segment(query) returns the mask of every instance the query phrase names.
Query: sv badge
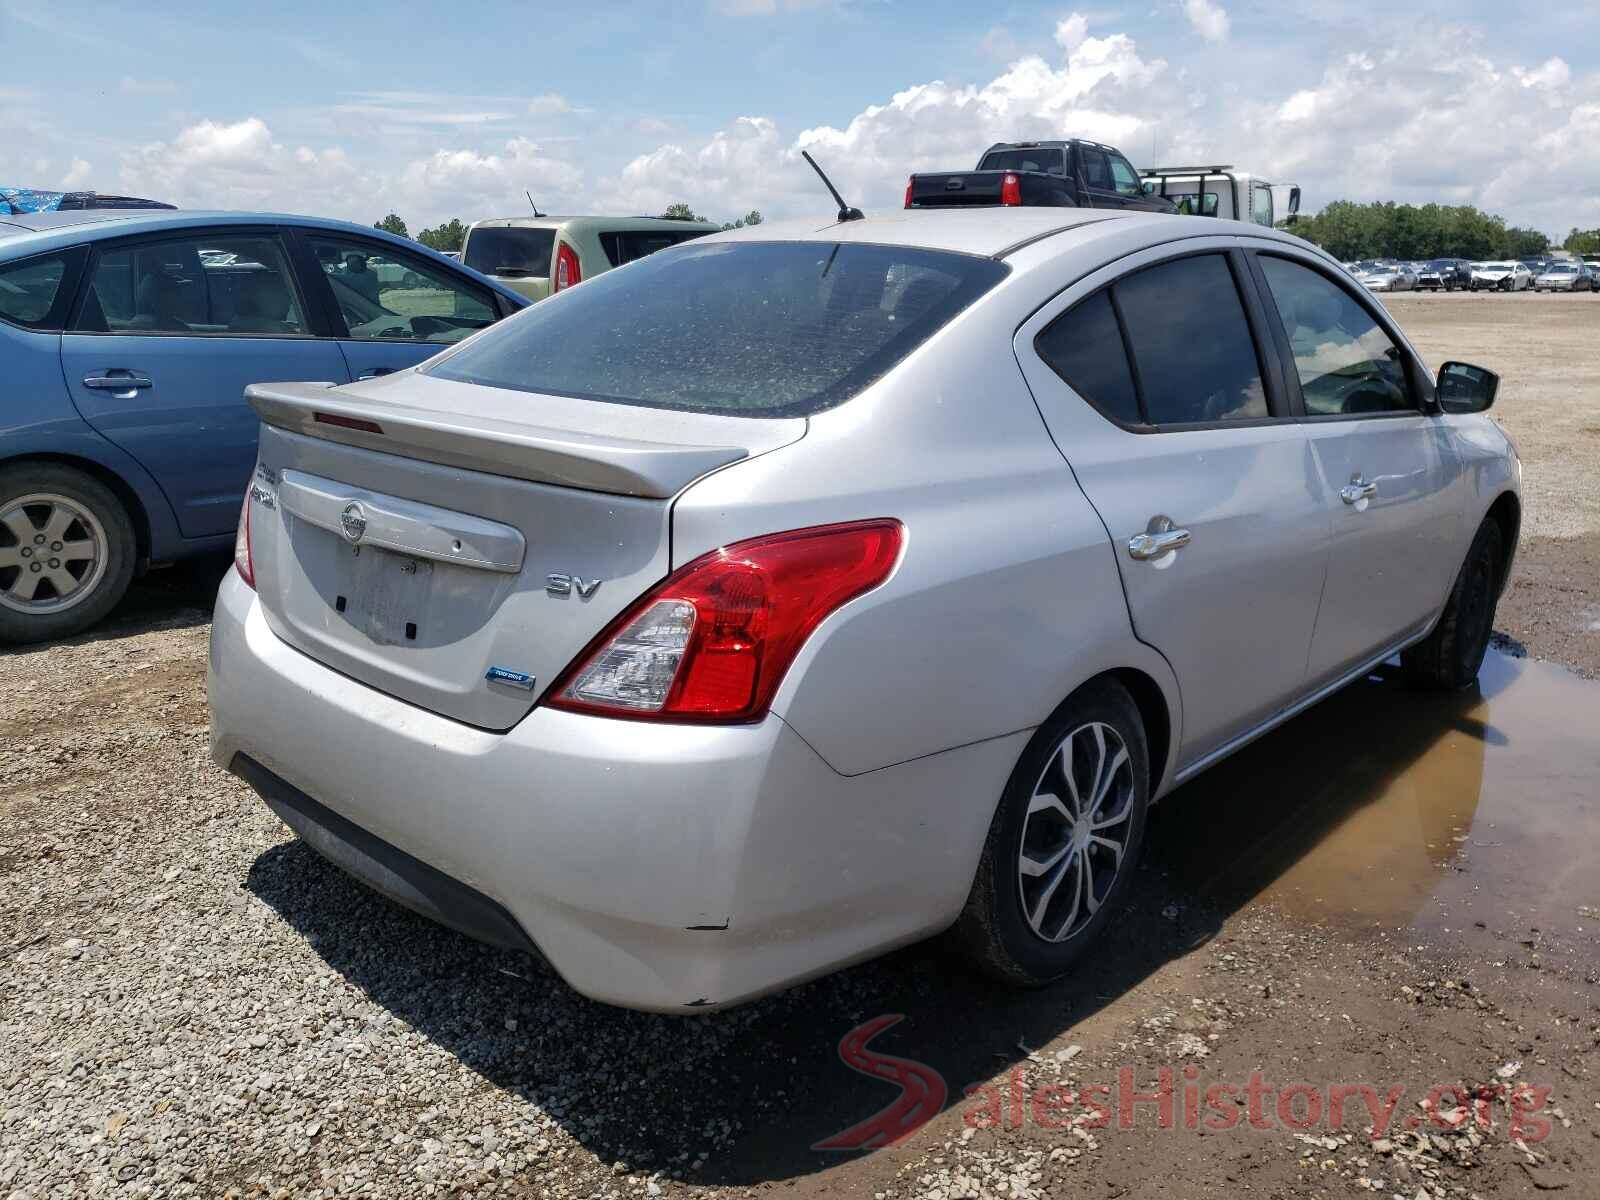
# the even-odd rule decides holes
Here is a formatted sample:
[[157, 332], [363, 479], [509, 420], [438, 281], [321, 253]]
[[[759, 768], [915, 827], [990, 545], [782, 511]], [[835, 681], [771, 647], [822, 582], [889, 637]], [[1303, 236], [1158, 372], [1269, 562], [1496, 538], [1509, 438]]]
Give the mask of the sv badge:
[[581, 577], [564, 573], [551, 573], [546, 576], [545, 590], [553, 596], [567, 596], [575, 592], [583, 599], [587, 599], [594, 595], [601, 583], [600, 579], [586, 580]]

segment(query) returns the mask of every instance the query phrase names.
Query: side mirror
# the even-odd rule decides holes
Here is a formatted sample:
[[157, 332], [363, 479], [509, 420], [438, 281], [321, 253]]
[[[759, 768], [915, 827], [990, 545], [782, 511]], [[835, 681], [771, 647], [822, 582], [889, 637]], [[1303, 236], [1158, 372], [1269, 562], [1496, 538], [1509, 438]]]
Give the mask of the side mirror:
[[1301, 188], [1298, 186], [1292, 186], [1289, 193], [1288, 212], [1291, 215], [1298, 214], [1301, 202]]
[[1438, 373], [1436, 399], [1443, 413], [1463, 414], [1484, 412], [1492, 406], [1497, 393], [1500, 376], [1483, 368], [1461, 362], [1452, 361], [1444, 364]]
[[1149, 196], [1156, 194], [1156, 186], [1154, 182], [1146, 180], [1141, 185], [1141, 190], [1144, 195]]

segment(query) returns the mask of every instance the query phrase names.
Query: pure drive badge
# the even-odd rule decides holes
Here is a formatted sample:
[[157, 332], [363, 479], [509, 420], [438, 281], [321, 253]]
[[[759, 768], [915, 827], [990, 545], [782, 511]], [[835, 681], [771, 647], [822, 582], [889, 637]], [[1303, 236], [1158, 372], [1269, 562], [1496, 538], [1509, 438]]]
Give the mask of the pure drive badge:
[[536, 681], [533, 675], [528, 674], [496, 666], [490, 666], [486, 673], [485, 679], [492, 683], [497, 683], [528, 691], [535, 689]]

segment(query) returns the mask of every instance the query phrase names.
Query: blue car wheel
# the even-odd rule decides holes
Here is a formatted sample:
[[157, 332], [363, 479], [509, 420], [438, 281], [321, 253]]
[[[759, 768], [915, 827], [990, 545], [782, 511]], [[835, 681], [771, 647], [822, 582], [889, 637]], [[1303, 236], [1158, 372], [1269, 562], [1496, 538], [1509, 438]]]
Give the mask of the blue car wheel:
[[27, 643], [63, 637], [82, 631], [104, 618], [125, 594], [135, 569], [137, 544], [131, 520], [115, 494], [98, 480], [76, 469], [49, 463], [27, 463], [0, 469], [0, 642]]

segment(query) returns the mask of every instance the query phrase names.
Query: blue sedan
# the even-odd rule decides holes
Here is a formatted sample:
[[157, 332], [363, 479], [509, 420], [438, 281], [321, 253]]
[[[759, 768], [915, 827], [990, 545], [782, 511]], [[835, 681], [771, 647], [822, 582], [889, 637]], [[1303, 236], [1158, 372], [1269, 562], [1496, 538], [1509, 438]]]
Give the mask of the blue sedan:
[[311, 218], [231, 213], [99, 210], [0, 216], [0, 642], [31, 642], [75, 633], [97, 622], [115, 606], [139, 568], [230, 545], [256, 454], [257, 419], [242, 398], [249, 383], [314, 380], [342, 383], [404, 369], [525, 306], [523, 297], [423, 246], [367, 227]]

